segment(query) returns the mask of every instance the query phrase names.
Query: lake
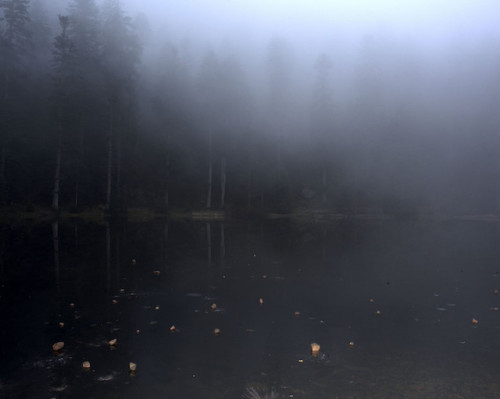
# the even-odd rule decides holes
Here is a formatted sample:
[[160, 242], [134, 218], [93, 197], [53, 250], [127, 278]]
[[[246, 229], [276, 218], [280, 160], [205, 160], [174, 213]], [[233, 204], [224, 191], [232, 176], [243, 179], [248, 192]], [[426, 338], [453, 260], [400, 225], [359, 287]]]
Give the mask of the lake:
[[[300, 223], [289, 220], [238, 222], [185, 222], [160, 220], [146, 223], [111, 223], [95, 224], [67, 221], [51, 224], [8, 224], [0, 227], [1, 331], [0, 397], [11, 398], [231, 398], [250, 397], [253, 389], [268, 397], [291, 398], [500, 398], [500, 278], [500, 226], [496, 222], [448, 221], [345, 220], [329, 223]], [[64, 348], [54, 353], [52, 344], [64, 341]], [[317, 353], [310, 352], [313, 341], [321, 346]], [[136, 372], [129, 371], [130, 362], [136, 363]], [[88, 370], [81, 366], [86, 360], [91, 364]]]

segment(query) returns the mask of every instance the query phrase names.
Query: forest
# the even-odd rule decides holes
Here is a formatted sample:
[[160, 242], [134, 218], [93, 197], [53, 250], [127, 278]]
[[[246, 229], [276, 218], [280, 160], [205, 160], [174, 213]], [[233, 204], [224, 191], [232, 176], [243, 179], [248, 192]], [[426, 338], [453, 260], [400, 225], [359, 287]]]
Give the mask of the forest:
[[[129, 13], [127, 5], [117, 0], [70, 0], [66, 1], [2, 0], [0, 4], [0, 200], [3, 211], [43, 209], [76, 213], [98, 208], [117, 216], [135, 208], [146, 208], [162, 214], [208, 209], [238, 212], [290, 212], [302, 209], [323, 210], [340, 214], [401, 215], [441, 214], [464, 215], [499, 213], [500, 175], [500, 38], [494, 31], [434, 38], [411, 37], [379, 27], [355, 37], [322, 37], [323, 47], [276, 32], [246, 41], [243, 34], [202, 41], [186, 22], [184, 32], [178, 28], [160, 29], [143, 13]], [[165, 15], [166, 25], [177, 16]]]

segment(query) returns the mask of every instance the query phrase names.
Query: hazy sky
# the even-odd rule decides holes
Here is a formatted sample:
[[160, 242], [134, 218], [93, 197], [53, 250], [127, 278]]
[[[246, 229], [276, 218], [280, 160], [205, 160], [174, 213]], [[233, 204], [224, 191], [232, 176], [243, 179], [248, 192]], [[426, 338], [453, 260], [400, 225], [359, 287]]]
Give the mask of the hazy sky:
[[206, 35], [217, 35], [232, 30], [245, 29], [251, 32], [290, 34], [316, 35], [329, 30], [341, 30], [347, 32], [356, 32], [381, 27], [400, 32], [417, 34], [421, 37], [432, 35], [445, 36], [466, 32], [470, 33], [495, 30], [500, 23], [500, 2], [496, 0], [308, 0], [143, 0], [139, 1], [128, 0], [131, 12], [144, 11], [155, 22], [166, 21], [174, 27], [183, 27], [198, 30]]

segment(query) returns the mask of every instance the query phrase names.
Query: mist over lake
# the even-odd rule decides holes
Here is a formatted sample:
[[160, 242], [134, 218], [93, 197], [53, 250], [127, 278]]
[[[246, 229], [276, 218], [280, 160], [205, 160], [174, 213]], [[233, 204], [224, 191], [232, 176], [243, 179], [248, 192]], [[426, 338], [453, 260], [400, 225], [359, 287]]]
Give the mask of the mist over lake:
[[500, 214], [500, 5], [490, 0], [325, 1], [201, 0], [0, 0], [0, 396], [10, 398], [159, 398], [174, 396], [181, 398], [495, 398], [499, 396], [498, 241]]

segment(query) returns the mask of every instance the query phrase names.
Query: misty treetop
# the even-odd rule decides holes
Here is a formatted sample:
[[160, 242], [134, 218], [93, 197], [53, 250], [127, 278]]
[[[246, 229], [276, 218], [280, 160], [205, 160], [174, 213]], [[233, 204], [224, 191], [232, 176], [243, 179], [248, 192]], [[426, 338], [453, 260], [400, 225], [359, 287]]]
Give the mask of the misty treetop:
[[1, 0], [0, 5], [0, 198], [3, 205], [40, 206], [79, 211], [99, 206], [117, 214], [133, 207], [148, 207], [162, 212], [203, 208], [217, 209], [289, 211], [298, 208], [322, 208], [341, 213], [497, 213], [500, 200], [500, 112], [500, 41], [495, 34], [430, 38], [400, 34], [379, 27], [355, 34], [333, 35], [326, 30], [319, 41], [284, 29], [284, 33], [251, 30], [236, 34], [230, 29], [211, 34], [217, 21], [195, 26], [181, 7], [161, 15], [129, 12], [134, 6], [118, 0]]

